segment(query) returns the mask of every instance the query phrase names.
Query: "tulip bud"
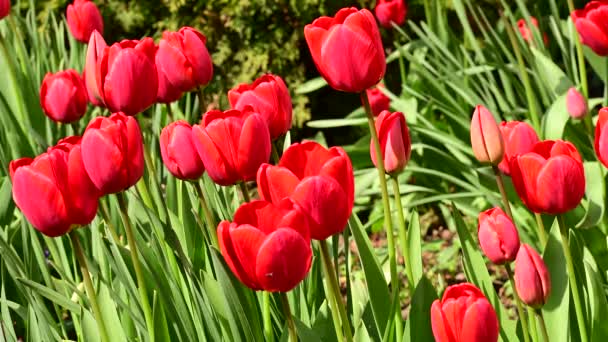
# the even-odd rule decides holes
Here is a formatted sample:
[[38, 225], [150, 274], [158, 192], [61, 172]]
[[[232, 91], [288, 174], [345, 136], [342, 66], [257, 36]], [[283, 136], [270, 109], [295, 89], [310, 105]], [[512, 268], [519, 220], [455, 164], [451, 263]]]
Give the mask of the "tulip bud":
[[380, 89], [381, 85], [376, 86], [378, 87], [368, 89], [366, 90], [370, 105], [373, 116], [378, 116], [382, 111], [389, 110], [390, 106], [390, 98], [383, 93]]
[[160, 145], [162, 160], [169, 171], [176, 177], [183, 180], [195, 180], [201, 177], [205, 170], [202, 162], [195, 148], [192, 136], [192, 128], [187, 122], [180, 120], [170, 124], [163, 129], [160, 136]]
[[108, 117], [97, 117], [90, 122], [85, 131], [82, 141], [82, 157], [84, 166], [91, 180], [103, 196], [123, 191], [135, 184], [143, 176], [144, 168], [143, 145], [141, 132], [137, 121], [132, 117], [127, 116], [123, 113], [115, 113]]
[[478, 105], [475, 109], [471, 123], [470, 135], [471, 137], [471, 143], [475, 157], [482, 163], [489, 163], [496, 165], [503, 159], [504, 150], [503, 139], [497, 124], [492, 114], [482, 105]]
[[95, 31], [91, 34], [87, 49], [84, 74], [84, 79], [89, 100], [94, 106], [103, 106], [102, 88], [101, 85], [102, 83], [100, 75], [98, 73], [98, 62], [103, 54], [104, 50], [107, 46], [105, 41], [99, 32]]
[[379, 0], [376, 6], [375, 11], [376, 16], [381, 25], [385, 28], [390, 29], [392, 28], [392, 22], [399, 26], [400, 26], [404, 23], [407, 11], [407, 7], [404, 0]]
[[540, 308], [546, 303], [551, 292], [551, 282], [550, 275], [544, 262], [540, 256], [533, 248], [526, 244], [522, 244], [517, 255], [515, 262], [515, 266], [514, 277], [516, 289], [521, 300], [529, 306], [536, 308]]
[[[389, 111], [383, 111], [375, 122], [375, 126], [380, 144], [384, 166], [386, 173], [391, 174], [402, 172], [410, 158], [411, 152], [411, 142], [408, 127], [403, 113], [399, 112], [390, 113]], [[377, 164], [375, 148], [373, 141], [370, 144], [370, 154], [373, 164]]]
[[67, 10], [67, 21], [68, 27], [75, 39], [85, 44], [88, 42], [92, 32], [97, 31], [103, 35], [103, 19], [96, 5], [92, 2], [88, 0], [74, 0], [73, 4], [68, 5]]
[[[529, 44], [533, 45], [534, 41], [533, 31], [529, 28], [525, 19], [519, 19], [517, 23], [519, 31], [521, 35], [523, 40]], [[535, 28], [539, 30], [538, 20], [534, 17], [530, 17], [530, 21]], [[548, 43], [548, 37], [546, 33], [543, 33], [543, 42], [546, 46]]]
[[496, 207], [480, 213], [478, 219], [478, 237], [481, 248], [484, 253], [494, 264], [498, 265], [513, 261], [515, 258], [519, 249], [520, 242], [517, 230], [511, 219], [506, 215], [502, 209]]
[[605, 24], [608, 20], [608, 2], [601, 0], [599, 1], [591, 1], [587, 3], [583, 9], [576, 10], [571, 13], [571, 15], [581, 40], [581, 42], [589, 47], [599, 56], [608, 56], [608, 28]]
[[510, 175], [509, 161], [515, 156], [526, 153], [531, 151], [533, 147], [539, 140], [538, 136], [532, 127], [527, 122], [511, 121], [509, 122], [502, 122], [499, 127], [504, 143], [504, 156], [498, 167], [505, 175]]
[[233, 109], [244, 110], [247, 106], [251, 106], [254, 111], [262, 115], [267, 122], [271, 139], [274, 140], [287, 132], [291, 128], [292, 122], [292, 101], [287, 87], [282, 79], [278, 76], [270, 74], [266, 74], [256, 80], [251, 84], [242, 84], [234, 88], [228, 92], [228, 99]]
[[385, 76], [386, 64], [384, 50], [378, 27], [372, 14], [366, 9], [358, 10], [354, 7], [340, 9], [334, 17], [320, 17], [304, 27], [305, 38], [314, 62], [319, 72], [332, 88], [341, 91], [359, 93], [375, 85]]
[[48, 73], [43, 80], [40, 92], [40, 100], [41, 106], [44, 112], [48, 117], [57, 122], [66, 123], [77, 121], [85, 114], [87, 106], [87, 95], [84, 83], [81, 77], [75, 70], [70, 69], [68, 70], [59, 72], [55, 74]]
[[431, 322], [433, 334], [436, 342], [454, 342], [458, 341], [475, 342], [497, 342], [499, 334], [499, 324], [495, 310], [480, 290], [472, 284], [468, 283], [464, 283], [450, 286], [446, 289], [441, 300], [435, 300], [431, 307]]
[[0, 20], [7, 16], [8, 16], [9, 12], [10, 12], [11, 6], [10, 0], [0, 0]]
[[571, 117], [575, 119], [580, 119], [584, 117], [588, 112], [587, 103], [586, 99], [582, 95], [581, 93], [577, 91], [575, 87], [571, 87], [568, 91], [566, 97], [566, 102], [567, 110]]
[[608, 168], [608, 131], [606, 123], [608, 122], [608, 107], [600, 109], [596, 125], [595, 132], [594, 147], [598, 160], [600, 160], [603, 165]]

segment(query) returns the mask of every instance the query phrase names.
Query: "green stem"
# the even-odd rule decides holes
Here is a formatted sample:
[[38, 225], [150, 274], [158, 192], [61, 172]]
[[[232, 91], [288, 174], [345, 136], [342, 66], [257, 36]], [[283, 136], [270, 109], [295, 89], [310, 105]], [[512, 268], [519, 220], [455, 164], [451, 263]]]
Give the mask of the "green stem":
[[143, 275], [139, 258], [137, 246], [133, 232], [132, 226], [128, 214], [128, 206], [126, 196], [124, 192], [119, 192], [117, 196], [120, 208], [120, 211], [127, 237], [127, 241], [129, 248], [138, 284], [138, 289], [140, 295], [148, 332], [151, 341], [155, 341], [153, 318], [145, 284], [145, 279]]
[[69, 234], [80, 266], [87, 294], [90, 300], [91, 306], [97, 323], [100, 336], [102, 342], [110, 342], [105, 325], [97, 299], [96, 293], [91, 280], [86, 259], [84, 254], [77, 234], [75, 230], [71, 230]]
[[239, 182], [239, 187], [242, 195], [245, 202], [250, 202], [251, 200], [246, 183], [244, 182]]
[[270, 293], [267, 291], [263, 291], [262, 295], [263, 307], [263, 322], [265, 341], [269, 342], [273, 342], [274, 340], [271, 317], [270, 302]]
[[548, 335], [547, 329], [543, 315], [541, 310], [536, 308], [535, 313], [540, 323], [541, 328], [541, 332], [543, 337], [544, 342], [548, 342], [550, 341]]
[[505, 208], [506, 213], [511, 220], [513, 220], [513, 217], [509, 200], [508, 199], [505, 189], [503, 180], [500, 172], [497, 166], [492, 164], [492, 168], [496, 178], [496, 182], [500, 192], [504, 208]]
[[535, 130], [540, 136], [542, 134], [539, 117], [537, 110], [535, 97], [528, 74], [519, 45], [511, 24], [507, 17], [503, 15], [506, 29], [518, 63], [519, 72], [525, 89], [527, 102], [529, 107], [530, 117]]
[[523, 305], [519, 296], [516, 288], [514, 279], [513, 272], [508, 262], [505, 266], [513, 292], [513, 296], [515, 300], [522, 328], [522, 332], [524, 337], [524, 342], [529, 342], [530, 338], [528, 326], [528, 320], [525, 313]]
[[579, 290], [572, 258], [571, 251], [569, 244], [569, 230], [566, 225], [563, 215], [559, 215], [557, 216], [560, 229], [561, 239], [566, 261], [570, 285], [572, 291], [572, 295], [575, 306], [575, 310], [581, 338], [581, 342], [588, 342], [585, 320], [581, 298], [581, 293]]
[[424, 6], [425, 18], [430, 27], [433, 28], [432, 22], [433, 16], [431, 10], [432, 10], [431, 7], [430, 0], [424, 0]]
[[204, 103], [204, 87], [199, 87], [197, 93], [197, 94], [199, 101], [199, 109], [201, 117], [205, 114], [206, 110]]
[[[377, 161], [376, 166], [378, 172], [381, 189], [384, 213], [384, 219], [386, 223], [386, 231], [389, 262], [391, 277], [391, 287], [393, 295], [399, 297], [399, 281], [397, 272], [396, 255], [394, 239], [394, 233], [388, 192], [384, 165], [381, 148], [375, 126], [374, 119], [370, 106], [367, 92], [364, 91], [360, 93], [362, 103], [366, 110], [371, 137], [374, 147]], [[401, 341], [402, 331], [402, 320], [400, 310], [395, 310], [395, 328], [397, 340]]]
[[391, 177], [393, 187], [394, 199], [398, 216], [399, 224], [399, 234], [401, 242], [402, 252], [404, 260], [404, 265], [406, 269], [406, 273], [408, 278], [408, 282], [411, 292], [413, 292], [415, 287], [414, 280], [411, 263], [409, 248], [408, 237], [408, 233], [402, 207], [398, 178], [397, 180], [397, 176]]
[[206, 224], [208, 228], [208, 233], [212, 243], [215, 248], [219, 247], [216, 230], [216, 223], [213, 215], [207, 204], [207, 200], [206, 200], [204, 192], [199, 182], [200, 181], [193, 181], [192, 183], [194, 186], [198, 195], [201, 206], [206, 220]]
[[534, 315], [529, 315], [529, 323], [530, 331], [532, 338], [533, 341], [535, 342], [539, 342], [539, 338], [538, 336], [536, 316]]
[[[322, 261], [324, 266], [325, 276], [330, 288], [330, 292], [336, 307], [332, 308], [332, 315], [334, 315], [334, 323], [341, 321], [342, 330], [347, 342], [352, 342], [353, 337], [350, 324], [342, 298], [339, 285], [337, 280], [335, 271], [329, 253], [329, 251], [326, 240], [319, 241]], [[342, 334], [342, 332], [338, 336], [339, 340]]]
[[102, 215], [104, 220], [113, 239], [116, 244], [120, 244], [120, 239], [117, 233], [116, 229], [111, 220], [110, 214], [105, 201], [102, 199], [100, 199], [100, 206]]
[[274, 142], [271, 142], [271, 157], [274, 164], [274, 165], [278, 165], [280, 158], [276, 147]]
[[296, 342], [298, 341], [298, 337], [294, 321], [291, 312], [289, 302], [287, 296], [285, 292], [281, 292], [280, 295], [281, 300], [284, 313], [287, 322], [289, 333], [289, 342]]
[[171, 104], [169, 103], [166, 104], [167, 114], [168, 117], [171, 123], [172, 122], [174, 121], [173, 114], [171, 106]]
[[538, 233], [539, 239], [544, 250], [547, 242], [547, 237], [546, 232], [542, 218], [542, 215], [539, 213], [535, 213], [536, 223], [537, 223]]
[[[587, 100], [589, 95], [588, 92], [587, 76], [586, 69], [585, 58], [580, 38], [578, 34], [578, 30], [574, 27], [575, 36], [574, 38], [577, 52], [579, 71], [581, 86], [583, 95]], [[573, 13], [575, 9], [572, 0], [567, 0], [568, 4], [569, 12]]]

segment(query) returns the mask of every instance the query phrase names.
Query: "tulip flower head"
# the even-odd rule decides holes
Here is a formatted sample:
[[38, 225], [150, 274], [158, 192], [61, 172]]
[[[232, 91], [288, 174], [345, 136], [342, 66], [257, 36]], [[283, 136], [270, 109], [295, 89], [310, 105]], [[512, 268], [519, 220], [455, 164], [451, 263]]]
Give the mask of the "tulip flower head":
[[377, 117], [380, 113], [386, 110], [389, 110], [390, 106], [390, 98], [383, 93], [380, 89], [382, 85], [380, 83], [377, 87], [371, 88], [366, 90], [370, 105], [371, 110], [373, 115]]
[[268, 162], [271, 150], [271, 143], [268, 128], [264, 119], [261, 115], [248, 108], [244, 111], [234, 110], [223, 111], [213, 110], [204, 114], [201, 124], [193, 126], [192, 131], [194, 144], [209, 176], [215, 183], [225, 186], [234, 184], [238, 182], [255, 180], [256, 173], [261, 164]]
[[497, 342], [499, 333], [499, 323], [494, 309], [480, 290], [472, 284], [468, 283], [464, 283], [450, 286], [446, 289], [441, 300], [435, 300], [431, 307], [431, 321], [432, 329], [436, 342], [457, 342], [461, 341], [474, 342]]
[[11, 6], [10, 0], [0, 0], [0, 20], [7, 16], [10, 12]]
[[574, 209], [580, 202], [585, 193], [585, 175], [582, 160], [575, 146], [569, 142], [558, 140], [547, 140], [536, 143], [530, 152], [513, 157], [510, 162], [511, 175], [515, 189], [525, 205], [535, 213], [560, 214]]
[[56, 146], [50, 147], [47, 151], [34, 159], [24, 158], [12, 161], [9, 166], [11, 179], [13, 184], [12, 190], [14, 202], [31, 224], [43, 234], [52, 237], [64, 235], [75, 226], [85, 225], [90, 223], [96, 215], [99, 195], [97, 190], [91, 181], [84, 167], [81, 154], [81, 137], [73, 136], [59, 140]]
[[323, 240], [332, 235], [343, 231], [350, 216], [354, 203], [354, 176], [351, 162], [345, 151], [339, 147], [334, 147], [327, 149], [315, 142], [309, 141], [291, 145], [284, 153], [277, 167], [266, 163], [259, 168], [257, 176], [258, 191], [262, 199], [277, 204], [287, 197], [291, 199], [300, 206], [303, 212], [307, 214], [309, 221], [311, 238], [317, 240]]
[[480, 213], [478, 217], [478, 237], [481, 248], [484, 253], [493, 264], [500, 265], [515, 260], [520, 244], [519, 236], [516, 228], [511, 219], [505, 213], [502, 209], [496, 207]]
[[87, 49], [84, 74], [84, 79], [89, 100], [94, 106], [104, 106], [103, 98], [103, 94], [101, 86], [101, 77], [97, 74], [98, 69], [97, 65], [102, 56], [107, 45], [104, 39], [98, 31], [94, 31], [91, 35]]
[[546, 303], [551, 292], [551, 282], [550, 275], [544, 262], [540, 255], [530, 246], [526, 244], [522, 244], [517, 255], [515, 262], [515, 272], [514, 276], [515, 284], [518, 294], [522, 301], [533, 308], [540, 308]]
[[388, 29], [392, 29], [392, 25], [393, 21], [396, 25], [400, 26], [404, 23], [407, 12], [407, 6], [404, 0], [379, 0], [376, 6], [375, 11], [376, 16], [381, 26]]
[[91, 35], [95, 30], [102, 34], [104, 28], [103, 19], [99, 10], [95, 4], [88, 0], [75, 0], [72, 4], [68, 5], [66, 14], [68, 27], [75, 39], [83, 43], [88, 43]]
[[[534, 36], [532, 30], [529, 28], [525, 19], [519, 19], [517, 22], [518, 28], [523, 40], [529, 44], [534, 44]], [[535, 28], [539, 30], [539, 25], [538, 20], [534, 17], [530, 17], [530, 21]], [[548, 43], [548, 37], [546, 33], [543, 33], [543, 42], [546, 46]]]
[[583, 9], [576, 10], [571, 13], [572, 20], [573, 20], [581, 40], [581, 42], [589, 47], [599, 56], [608, 56], [608, 28], [605, 24], [608, 19], [608, 1], [604, 0], [597, 1], [591, 1], [587, 3]]
[[256, 80], [251, 84], [241, 84], [234, 88], [228, 92], [228, 97], [231, 107], [238, 110], [244, 110], [247, 106], [251, 106], [254, 111], [262, 115], [267, 122], [271, 139], [274, 140], [287, 132], [291, 128], [292, 122], [292, 101], [287, 87], [282, 79], [278, 76], [270, 74], [266, 74]]
[[264, 290], [272, 292], [286, 292], [292, 289], [305, 278], [310, 268], [312, 256], [310, 244], [309, 230], [306, 217], [292, 201], [286, 199], [276, 204], [258, 200], [243, 204], [235, 213], [233, 222], [223, 221], [218, 226], [218, 239], [221, 252], [229, 267], [240, 281], [253, 290]]
[[567, 110], [570, 116], [575, 119], [580, 119], [584, 117], [588, 112], [587, 101], [580, 92], [573, 87], [568, 90], [566, 97], [566, 104]]
[[504, 143], [504, 155], [502, 160], [497, 167], [505, 174], [510, 175], [509, 161], [515, 156], [526, 153], [531, 151], [533, 147], [539, 140], [538, 136], [533, 128], [527, 122], [513, 121], [500, 123], [499, 127]]
[[[405, 167], [411, 156], [411, 142], [408, 127], [403, 113], [399, 112], [392, 113], [388, 111], [384, 111], [379, 116], [375, 122], [375, 126], [380, 144], [385, 169], [386, 173], [391, 174], [400, 173]], [[372, 140], [370, 143], [370, 154], [373, 164], [377, 164], [375, 149]]]
[[504, 146], [502, 136], [493, 115], [484, 106], [478, 105], [475, 109], [471, 123], [470, 133], [471, 139], [471, 143], [475, 157], [481, 162], [496, 165], [502, 160], [504, 153]]
[[205, 171], [203, 163], [199, 156], [194, 144], [192, 134], [192, 128], [186, 121], [180, 120], [167, 125], [161, 132], [160, 139], [160, 147], [162, 159], [168, 170], [176, 177], [183, 180], [195, 180], [200, 178]]
[[143, 176], [144, 166], [143, 145], [141, 132], [138, 123], [134, 118], [121, 113], [115, 113], [108, 117], [97, 117], [90, 122], [85, 131], [82, 141], [82, 158], [85, 169], [93, 183], [102, 195], [117, 193], [125, 190], [133, 185]]
[[339, 91], [359, 93], [377, 84], [384, 76], [386, 68], [385, 56], [378, 27], [372, 14], [366, 9], [358, 10], [354, 8], [343, 8], [336, 13], [335, 17], [320, 17], [304, 27], [304, 35], [314, 62], [318, 70], [331, 87]]
[[48, 117], [57, 122], [66, 123], [77, 121], [85, 114], [87, 106], [87, 94], [84, 82], [80, 76], [75, 70], [70, 69], [65, 71], [61, 71], [56, 74], [48, 73], [43, 80], [40, 92], [40, 100], [41, 106], [44, 112]]

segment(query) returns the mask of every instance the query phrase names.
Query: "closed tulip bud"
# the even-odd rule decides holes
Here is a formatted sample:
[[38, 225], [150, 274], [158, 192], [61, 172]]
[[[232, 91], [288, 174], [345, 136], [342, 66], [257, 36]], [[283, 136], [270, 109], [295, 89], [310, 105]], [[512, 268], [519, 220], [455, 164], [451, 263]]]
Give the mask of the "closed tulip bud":
[[[410, 158], [411, 152], [411, 141], [405, 117], [402, 112], [396, 112], [392, 113], [388, 111], [383, 111], [375, 122], [375, 126], [380, 144], [385, 171], [389, 174], [393, 174], [402, 172]], [[370, 141], [370, 154], [373, 164], [377, 165], [375, 149], [373, 141]]]
[[605, 24], [608, 19], [608, 1], [602, 0], [588, 2], [583, 9], [576, 10], [571, 13], [572, 20], [573, 20], [580, 37], [582, 43], [588, 46], [599, 56], [608, 56], [608, 28]]
[[484, 253], [493, 264], [500, 265], [515, 260], [518, 251], [520, 246], [520, 242], [517, 230], [511, 219], [505, 213], [502, 209], [496, 207], [480, 213], [478, 217], [478, 237], [481, 248]]
[[95, 31], [91, 34], [87, 50], [85, 63], [84, 78], [85, 84], [89, 100], [94, 106], [104, 106], [101, 85], [101, 77], [98, 72], [98, 62], [103, 54], [104, 50], [107, 46], [105, 41], [99, 32]]
[[206, 47], [206, 37], [196, 30], [190, 27], [183, 27], [177, 32], [164, 31], [163, 37], [159, 43], [158, 51], [156, 55], [156, 64], [161, 70], [166, 77], [168, 82], [175, 88], [185, 92], [190, 91], [197, 87], [206, 85], [211, 81], [213, 74], [213, 66], [211, 57]]
[[582, 160], [575, 146], [569, 142], [558, 140], [553, 141], [547, 140], [535, 144], [531, 152], [513, 157], [510, 162], [510, 169], [514, 187], [524, 204], [535, 213], [560, 214], [574, 209], [580, 202], [585, 193], [585, 176]]
[[334, 18], [328, 17], [320, 17], [304, 27], [304, 35], [314, 62], [319, 72], [332, 88], [341, 91], [359, 93], [377, 84], [384, 76], [386, 68], [385, 56], [378, 27], [372, 14], [366, 9], [358, 10], [354, 8], [343, 8], [337, 12]]
[[464, 283], [450, 286], [446, 289], [441, 300], [435, 300], [431, 307], [431, 322], [433, 334], [436, 342], [497, 342], [499, 334], [499, 323], [494, 309], [480, 290], [472, 284], [468, 283]]
[[290, 200], [286, 199], [278, 204], [274, 204], [259, 200], [243, 204], [235, 213], [233, 222], [223, 221], [218, 225], [218, 239], [221, 252], [229, 267], [240, 281], [253, 290], [264, 290], [272, 292], [286, 292], [292, 289], [305, 278], [310, 268], [312, 256], [308, 227], [305, 215]]
[[[519, 19], [517, 23], [519, 31], [524, 41], [530, 44], [534, 44], [534, 36], [532, 30], [529, 28], [525, 19]], [[539, 30], [539, 25], [538, 20], [534, 17], [530, 17], [530, 21], [535, 28]], [[548, 43], [548, 37], [545, 32], [543, 35], [543, 42], [546, 46]]]
[[234, 88], [228, 92], [228, 98], [232, 108], [239, 110], [245, 110], [246, 106], [251, 106], [254, 111], [262, 115], [267, 122], [271, 139], [274, 140], [287, 132], [291, 128], [292, 120], [292, 101], [287, 87], [282, 79], [278, 76], [266, 74], [256, 80], [251, 84], [242, 84]]
[[390, 98], [383, 93], [380, 89], [380, 85], [377, 87], [366, 90], [370, 105], [371, 110], [374, 116], [378, 116], [382, 112], [390, 109]]
[[478, 105], [475, 110], [472, 118], [470, 131], [471, 143], [475, 157], [481, 162], [496, 165], [503, 159], [504, 151], [504, 143], [497, 124], [492, 114], [484, 106]]
[[596, 125], [595, 132], [594, 146], [596, 154], [598, 159], [604, 166], [608, 168], [608, 132], [606, 124], [608, 121], [608, 107], [600, 109]]
[[132, 40], [124, 40], [104, 49], [97, 65], [98, 89], [103, 100], [108, 109], [113, 112], [122, 112], [128, 115], [134, 115], [143, 111], [155, 102], [158, 89], [158, 77], [155, 62], [155, 47], [152, 38], [145, 38], [140, 41]]
[[504, 155], [502, 160], [498, 166], [501, 171], [507, 175], [510, 175], [509, 161], [515, 156], [526, 153], [531, 151], [533, 147], [539, 140], [537, 133], [534, 130], [527, 122], [511, 121], [509, 122], [501, 122], [499, 128], [503, 139], [504, 147]]
[[49, 73], [44, 77], [40, 91], [40, 100], [41, 106], [44, 112], [48, 117], [57, 122], [66, 123], [77, 121], [85, 114], [87, 107], [87, 92], [83, 80], [75, 70], [70, 69], [65, 71], [61, 71], [55, 74]]
[[102, 195], [106, 195], [123, 191], [135, 184], [143, 176], [144, 166], [143, 145], [141, 132], [137, 121], [132, 117], [127, 116], [123, 113], [115, 113], [108, 117], [97, 117], [90, 122], [85, 131], [82, 141], [82, 154], [84, 166], [93, 183]]
[[587, 101], [580, 92], [576, 90], [577, 89], [573, 87], [568, 90], [566, 97], [566, 104], [567, 110], [570, 116], [575, 119], [580, 119], [584, 117], [588, 112]]
[[7, 16], [9, 14], [11, 6], [10, 0], [0, 0], [0, 20]]
[[11, 162], [9, 168], [13, 185], [12, 192], [15, 203], [30, 223], [43, 234], [52, 237], [60, 236], [70, 231], [73, 227], [88, 224], [92, 221], [96, 214], [98, 202], [98, 192], [85, 171], [82, 160], [81, 152], [80, 137], [74, 136], [60, 140], [56, 145], [34, 159], [28, 158], [19, 159]]
[[183, 180], [195, 180], [201, 177], [205, 170], [202, 162], [194, 145], [192, 134], [192, 127], [185, 121], [180, 120], [170, 124], [163, 129], [160, 136], [160, 147], [162, 159], [168, 170], [176, 177]]
[[67, 23], [70, 31], [76, 40], [86, 44], [88, 43], [91, 35], [95, 30], [102, 34], [104, 28], [103, 19], [96, 5], [92, 2], [88, 0], [74, 0], [74, 2], [67, 7]]
[[400, 26], [404, 23], [407, 11], [407, 6], [404, 0], [379, 0], [376, 6], [375, 11], [376, 16], [381, 26], [388, 29], [392, 29], [392, 25], [393, 21], [396, 25]]
[[544, 262], [540, 255], [530, 246], [526, 244], [522, 244], [517, 255], [515, 262], [515, 270], [514, 275], [515, 285], [519, 296], [522, 301], [529, 306], [535, 308], [540, 308], [546, 303], [551, 292], [551, 282], [550, 275]]
[[343, 231], [350, 216], [354, 203], [354, 178], [352, 164], [346, 152], [341, 147], [334, 147], [327, 149], [315, 142], [309, 141], [291, 145], [284, 153], [277, 167], [266, 163], [260, 167], [257, 175], [258, 191], [262, 199], [277, 204], [285, 198], [289, 198], [299, 205], [309, 219], [311, 239], [323, 240], [330, 236]]
[[267, 125], [264, 119], [260, 114], [250, 111], [229, 110], [224, 112], [217, 110], [213, 110], [204, 114], [201, 124], [193, 126], [192, 131], [194, 144], [209, 176], [215, 183], [225, 186], [234, 184], [238, 182], [255, 180], [256, 173], [261, 164], [268, 162], [271, 150], [271, 143]]

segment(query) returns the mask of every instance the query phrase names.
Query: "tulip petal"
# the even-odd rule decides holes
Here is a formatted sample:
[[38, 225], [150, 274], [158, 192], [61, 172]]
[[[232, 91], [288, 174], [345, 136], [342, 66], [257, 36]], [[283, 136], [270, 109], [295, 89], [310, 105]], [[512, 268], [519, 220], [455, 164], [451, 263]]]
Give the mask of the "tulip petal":
[[597, 54], [601, 56], [605, 56], [608, 55], [608, 37], [606, 34], [595, 22], [585, 18], [580, 18], [575, 21], [575, 25], [580, 35], [582, 43], [588, 46]]
[[536, 194], [537, 182], [537, 177], [546, 161], [545, 159], [536, 153], [531, 152], [526, 154], [512, 158], [510, 165], [511, 176], [515, 188], [519, 196], [527, 207], [531, 210], [538, 213], [543, 212], [538, 202]]
[[126, 171], [122, 166], [124, 162], [124, 157], [123, 153], [112, 137], [116, 136], [120, 133], [112, 133], [112, 130], [104, 132], [99, 129], [87, 129], [83, 137], [81, 144], [83, 151], [87, 151], [87, 153], [82, 153], [82, 159], [86, 170], [93, 184], [104, 194], [114, 193], [123, 190], [122, 186], [122, 182], [117, 182], [116, 180], [127, 178]]
[[238, 142], [238, 162], [236, 165], [241, 178], [246, 181], [255, 180], [257, 171], [261, 164], [268, 162], [271, 151], [271, 142], [267, 124], [261, 115], [257, 114], [251, 114], [244, 121]]
[[585, 178], [582, 163], [578, 162], [567, 156], [556, 156], [549, 159], [537, 176], [536, 198], [539, 204], [547, 214], [560, 214], [575, 208], [580, 202], [585, 192]]
[[268, 164], [264, 164], [259, 167], [257, 178], [258, 189], [261, 199], [276, 204], [280, 203], [280, 201], [287, 197], [291, 196], [300, 180], [287, 168]]
[[221, 252], [230, 268], [239, 279], [247, 286], [255, 290], [261, 289], [261, 285], [256, 278], [256, 265], [258, 252], [266, 237], [261, 231], [250, 225], [245, 225], [237, 226], [226, 221], [222, 221], [218, 227], [218, 239]]
[[477, 300], [467, 308], [463, 318], [462, 329], [460, 335], [460, 341], [475, 342], [497, 341], [499, 329], [498, 320], [494, 310], [488, 301], [484, 299], [482, 300]]
[[431, 322], [433, 334], [435, 338], [436, 342], [458, 342], [456, 338], [454, 337], [449, 324], [442, 310], [440, 300], [435, 300], [431, 307]]

